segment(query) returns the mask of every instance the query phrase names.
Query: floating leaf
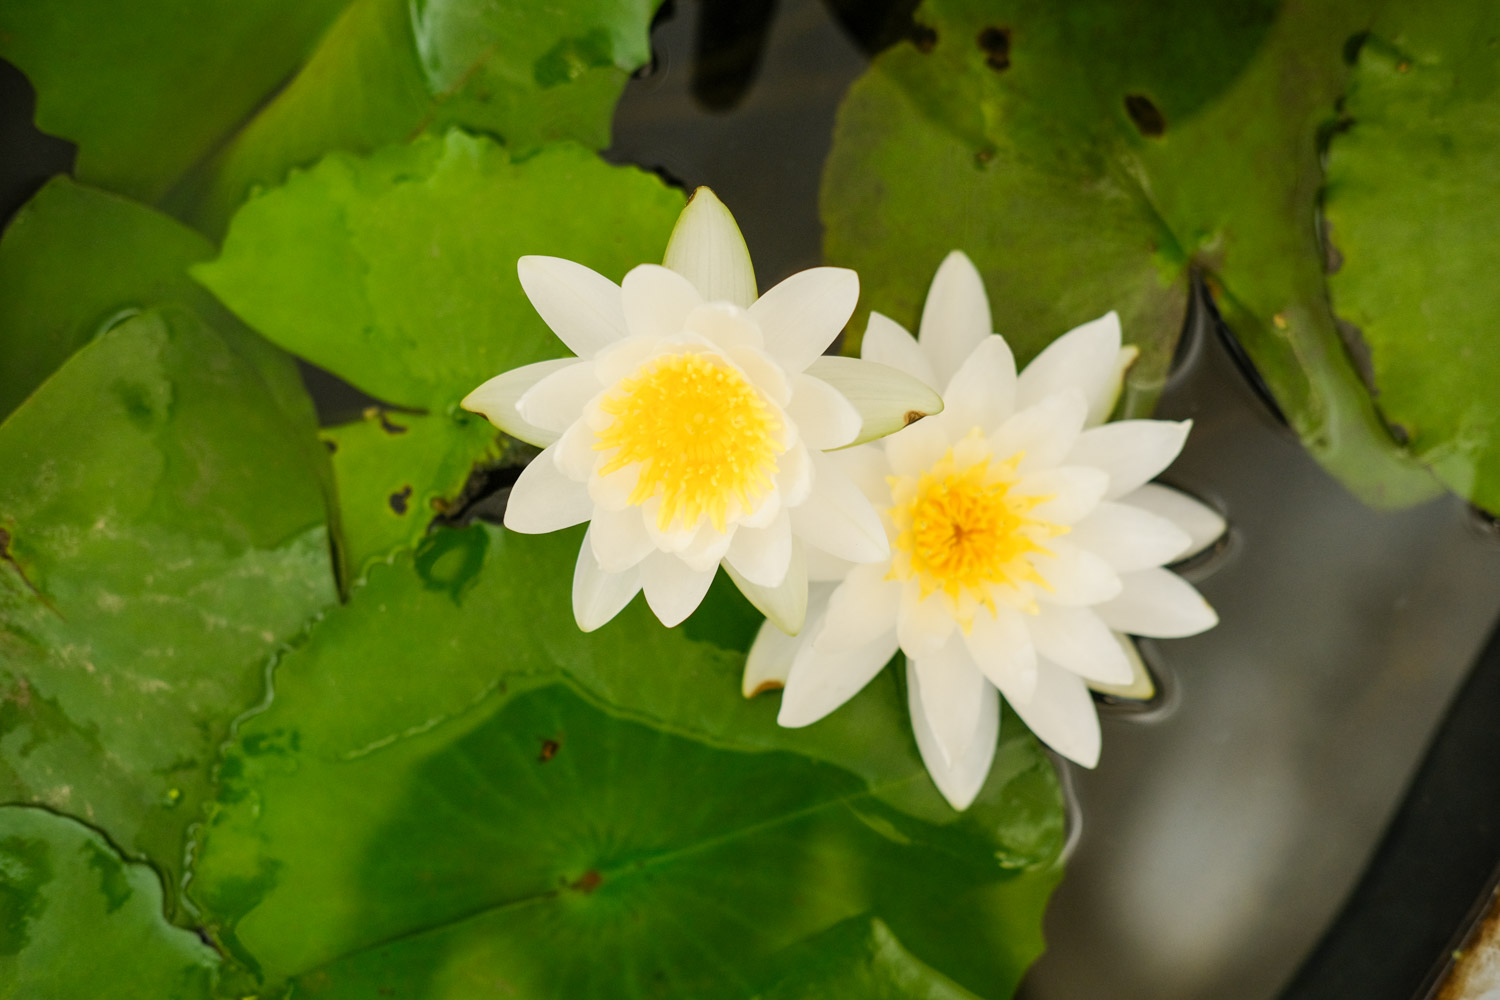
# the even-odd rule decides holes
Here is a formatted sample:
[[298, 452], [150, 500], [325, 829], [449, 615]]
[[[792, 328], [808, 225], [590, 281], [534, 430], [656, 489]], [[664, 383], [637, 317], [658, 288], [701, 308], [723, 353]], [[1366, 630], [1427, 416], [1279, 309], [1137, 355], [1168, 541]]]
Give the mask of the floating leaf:
[[163, 891], [158, 875], [145, 865], [126, 862], [103, 837], [76, 822], [37, 808], [0, 806], [0, 998], [7, 1000], [44, 1000], [87, 997], [91, 1000], [205, 1000], [212, 995], [219, 959], [193, 932], [170, 926], [163, 917]]
[[45, 804], [101, 825], [130, 853], [148, 856], [169, 871], [181, 864], [183, 836], [206, 792], [210, 763], [233, 718], [262, 697], [266, 659], [333, 598], [319, 471], [305, 460], [311, 429], [286, 417], [254, 363], [186, 308], [167, 307], [130, 317], [81, 349], [0, 426], [0, 702], [0, 798]]
[[1117, 308], [1128, 338], [1143, 349], [1127, 383], [1126, 413], [1148, 411], [1161, 387], [1183, 322], [1191, 274], [1200, 272], [1292, 424], [1312, 452], [1359, 495], [1381, 505], [1400, 505], [1433, 495], [1432, 479], [1390, 437], [1347, 354], [1327, 302], [1324, 251], [1314, 226], [1321, 175], [1318, 138], [1345, 84], [1344, 42], [1369, 23], [1365, 0], [1207, 5], [1178, 0], [1140, 6], [1100, 0], [1062, 5], [1031, 1], [927, 0], [918, 15], [931, 31], [921, 46], [903, 43], [881, 55], [851, 90], [841, 111], [821, 193], [828, 257], [860, 270], [870, 305], [914, 327], [923, 292], [937, 263], [954, 247], [966, 250], [983, 272], [1000, 328], [1024, 360], [1074, 325]]
[[1329, 281], [1335, 312], [1356, 327], [1372, 357], [1377, 406], [1408, 437], [1410, 450], [1454, 490], [1495, 514], [1500, 510], [1500, 344], [1494, 329], [1500, 318], [1500, 288], [1494, 279], [1500, 260], [1500, 199], [1500, 80], [1494, 66], [1500, 19], [1491, 5], [1447, 2], [1421, 13], [1395, 5], [1361, 44], [1343, 111], [1348, 116], [1330, 142], [1326, 207], [1329, 239], [1341, 263]]
[[[568, 257], [617, 280], [633, 265], [659, 259], [682, 203], [681, 196], [642, 171], [606, 165], [591, 152], [572, 145], [554, 147], [518, 163], [491, 141], [454, 132], [360, 159], [339, 154], [247, 204], [236, 216], [219, 259], [193, 270], [232, 310], [273, 341], [387, 402], [427, 412], [412, 435], [398, 443], [354, 428], [334, 432], [348, 551], [354, 554], [356, 574], [365, 558], [419, 537], [432, 517], [431, 498], [452, 498], [472, 464], [494, 453], [494, 433], [456, 405], [468, 392], [502, 370], [568, 353], [527, 301], [515, 273], [515, 260], [530, 252]], [[379, 509], [407, 485], [423, 506], [393, 523]]]
[[1062, 832], [1061, 800], [1049, 762], [1024, 727], [1007, 716], [995, 767], [975, 809], [956, 815], [933, 789], [911, 739], [898, 679], [890, 672], [824, 724], [793, 732], [776, 727], [774, 697], [745, 702], [737, 693], [744, 657], [661, 629], [639, 603], [592, 636], [573, 627], [566, 588], [549, 586], [571, 571], [579, 533], [529, 538], [479, 526], [437, 533], [415, 554], [372, 569], [366, 583], [278, 667], [273, 705], [244, 723], [223, 764], [220, 800], [206, 825], [189, 889], [230, 951], [271, 983], [294, 977], [299, 996], [357, 996], [383, 988], [411, 997], [469, 997], [480, 983], [506, 982], [519, 994], [614, 997], [662, 988], [670, 995], [752, 996], [776, 954], [850, 917], [878, 916], [915, 956], [983, 996], [1004, 996], [1040, 947], [1038, 926]]

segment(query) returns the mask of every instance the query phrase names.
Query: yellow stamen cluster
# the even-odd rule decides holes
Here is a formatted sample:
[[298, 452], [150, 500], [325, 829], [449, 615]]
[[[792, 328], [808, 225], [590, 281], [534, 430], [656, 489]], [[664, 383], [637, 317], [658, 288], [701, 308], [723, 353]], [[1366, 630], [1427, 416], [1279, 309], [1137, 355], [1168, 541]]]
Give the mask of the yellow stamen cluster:
[[[954, 601], [956, 609], [982, 605], [994, 611], [997, 588], [1016, 605], [1035, 611], [1029, 584], [1047, 590], [1052, 589], [1027, 556], [1052, 553], [1041, 543], [1066, 532], [1068, 528], [1029, 516], [1033, 508], [1051, 497], [1018, 495], [1011, 489], [1019, 479], [1017, 468], [1024, 454], [1018, 453], [999, 463], [990, 456], [960, 466], [951, 447], [942, 459], [918, 476], [889, 478], [895, 505], [888, 510], [897, 532], [890, 579], [917, 579], [924, 599], [940, 589]], [[964, 449], [972, 454], [982, 442], [977, 428]]]
[[616, 450], [599, 471], [604, 476], [639, 462], [639, 480], [628, 502], [638, 506], [654, 496], [662, 500], [657, 525], [665, 532], [680, 515], [683, 528], [693, 529], [706, 515], [718, 531], [725, 531], [732, 498], [747, 512], [772, 488], [781, 452], [781, 420], [764, 395], [737, 370], [714, 354], [686, 353], [661, 355], [646, 362], [633, 375], [621, 380], [599, 405], [614, 421], [596, 437], [595, 451]]

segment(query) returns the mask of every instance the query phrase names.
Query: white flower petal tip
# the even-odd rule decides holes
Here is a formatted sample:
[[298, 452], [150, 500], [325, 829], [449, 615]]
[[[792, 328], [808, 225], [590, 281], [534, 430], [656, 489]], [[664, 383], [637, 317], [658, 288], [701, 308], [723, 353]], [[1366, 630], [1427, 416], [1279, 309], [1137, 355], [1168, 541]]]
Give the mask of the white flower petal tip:
[[662, 264], [687, 278], [707, 301], [724, 301], [747, 309], [756, 299], [756, 281], [750, 256], [741, 232], [728, 208], [709, 188], [700, 186], [691, 195], [673, 230], [666, 249]]
[[614, 618], [633, 598], [642, 589], [635, 568], [619, 574], [605, 573], [593, 557], [591, 547], [586, 536], [576, 563], [572, 589], [572, 600], [575, 622], [583, 633], [595, 631]]
[[1134, 345], [1124, 345], [1117, 354], [1115, 369], [1106, 384], [1105, 389], [1098, 398], [1091, 400], [1086, 426], [1091, 427], [1101, 424], [1106, 421], [1116, 408], [1124, 388], [1128, 372], [1138, 359], [1140, 354], [1139, 348]]
[[1218, 625], [1218, 616], [1214, 610], [1191, 585], [1175, 574], [1165, 569], [1149, 569], [1138, 572], [1125, 574], [1121, 577], [1122, 588], [1118, 596], [1097, 605], [1094, 610], [1111, 629], [1130, 635], [1157, 638], [1181, 638], [1198, 634]]
[[879, 363], [909, 374], [928, 386], [937, 386], [939, 381], [930, 361], [915, 339], [904, 327], [877, 311], [871, 311], [861, 347], [861, 359]]
[[1088, 429], [1077, 438], [1066, 460], [1067, 464], [1088, 465], [1101, 469], [1110, 475], [1110, 486], [1103, 499], [1114, 500], [1134, 491], [1165, 470], [1181, 452], [1192, 426], [1192, 421], [1126, 420]]
[[955, 758], [948, 760], [943, 755], [939, 739], [931, 726], [914, 666], [908, 662], [909, 712], [920, 754], [938, 790], [955, 810], [962, 811], [969, 807], [982, 789], [996, 753], [1000, 720], [999, 697], [993, 687], [985, 687], [980, 693], [976, 724], [966, 748]]
[[1114, 638], [1131, 667], [1132, 675], [1130, 680], [1123, 684], [1109, 684], [1096, 681], [1088, 681], [1089, 688], [1097, 693], [1113, 698], [1144, 703], [1155, 699], [1157, 691], [1155, 680], [1133, 639], [1115, 632]]
[[1089, 415], [1102, 411], [1106, 416], [1118, 392], [1111, 390], [1121, 350], [1121, 329], [1118, 315], [1113, 311], [1067, 332], [1044, 349], [1019, 375], [1017, 390], [1017, 407], [1024, 408], [1035, 405], [1047, 396], [1069, 387], [1079, 389], [1087, 400]]
[[859, 282], [857, 274], [846, 268], [816, 267], [793, 274], [766, 292], [749, 307], [748, 314], [762, 327], [768, 352], [790, 372], [804, 371], [833, 342], [850, 318], [858, 302]]
[[787, 636], [797, 636], [802, 630], [807, 616], [808, 604], [807, 564], [803, 544], [794, 540], [785, 579], [778, 585], [769, 587], [753, 583], [737, 571], [732, 563], [726, 562], [723, 567], [731, 580], [749, 602]]
[[836, 654], [822, 654], [810, 643], [802, 641], [788, 677], [777, 719], [778, 724], [786, 728], [801, 728], [821, 720], [862, 690], [884, 667], [896, 651], [897, 646], [894, 634], [888, 631], [860, 647]]
[[565, 345], [581, 358], [591, 357], [626, 335], [626, 325], [618, 286], [585, 266], [562, 258], [539, 256], [522, 256], [517, 263], [517, 273], [523, 290], [541, 317]]
[[785, 633], [773, 623], [768, 620], [761, 625], [749, 651], [742, 679], [742, 694], [747, 699], [751, 699], [763, 693], [784, 688], [800, 644], [798, 639]]
[[1123, 497], [1121, 502], [1150, 512], [1171, 522], [1188, 536], [1189, 545], [1173, 558], [1176, 563], [1193, 559], [1221, 542], [1227, 534], [1228, 524], [1224, 516], [1207, 504], [1186, 493], [1163, 484], [1148, 483]]
[[505, 372], [490, 379], [464, 397], [460, 404], [463, 409], [482, 415], [498, 428], [513, 437], [539, 447], [546, 447], [558, 439], [560, 433], [539, 427], [522, 418], [516, 404], [531, 388], [547, 377], [578, 364], [576, 357], [540, 362]]
[[931, 387], [914, 377], [880, 362], [836, 356], [820, 356], [807, 367], [807, 374], [829, 384], [846, 398], [859, 414], [860, 426], [856, 436], [841, 447], [850, 447], [887, 436], [924, 417], [943, 412], [943, 398]]
[[941, 384], [946, 384], [981, 340], [993, 333], [990, 309], [980, 273], [967, 255], [955, 250], [947, 255], [936, 272], [925, 302], [919, 326], [919, 341]]

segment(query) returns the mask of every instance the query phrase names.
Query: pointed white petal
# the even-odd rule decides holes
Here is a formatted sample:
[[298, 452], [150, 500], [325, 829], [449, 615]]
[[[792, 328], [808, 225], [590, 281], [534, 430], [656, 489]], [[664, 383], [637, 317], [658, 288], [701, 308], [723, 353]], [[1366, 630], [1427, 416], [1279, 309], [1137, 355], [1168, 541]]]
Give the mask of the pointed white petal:
[[814, 640], [820, 652], [834, 653], [856, 648], [891, 630], [899, 608], [901, 586], [898, 582], [885, 579], [890, 564], [884, 562], [855, 566], [830, 598], [827, 614]]
[[1100, 755], [1101, 737], [1097, 712], [1087, 686], [1081, 677], [1043, 659], [1038, 665], [1037, 688], [1031, 699], [1024, 703], [1011, 702], [1012, 707], [1036, 736], [1059, 754], [1085, 767], [1096, 767]]
[[767, 350], [788, 372], [801, 372], [826, 349], [846, 324], [858, 301], [859, 283], [854, 271], [841, 268], [817, 267], [794, 274], [768, 291], [749, 307], [749, 314], [760, 326], [765, 337]]
[[685, 620], [700, 604], [716, 572], [715, 567], [705, 571], [693, 571], [676, 555], [657, 551], [646, 558], [638, 568], [641, 582], [649, 607], [664, 626], [673, 627]]
[[1151, 512], [1172, 522], [1190, 538], [1188, 547], [1174, 558], [1181, 560], [1191, 558], [1213, 545], [1222, 537], [1227, 529], [1227, 523], [1222, 515], [1208, 505], [1185, 493], [1162, 484], [1148, 483], [1121, 498], [1121, 502]]
[[524, 468], [510, 491], [503, 520], [508, 529], [522, 533], [535, 534], [550, 532], [589, 520], [594, 510], [594, 505], [584, 484], [574, 481], [563, 474], [554, 459], [553, 448], [548, 447]]
[[812, 490], [805, 501], [791, 510], [793, 532], [832, 554], [856, 563], [878, 562], [890, 557], [886, 532], [878, 514], [867, 498], [841, 469], [820, 452], [808, 452], [813, 468]]
[[1217, 625], [1217, 615], [1196, 590], [1179, 576], [1164, 569], [1148, 569], [1121, 576], [1123, 588], [1118, 596], [1099, 605], [1094, 609], [1110, 628], [1127, 634], [1159, 638], [1183, 637], [1197, 634]]
[[1134, 345], [1126, 345], [1117, 354], [1114, 369], [1097, 394], [1089, 399], [1089, 411], [1085, 426], [1090, 427], [1098, 426], [1106, 421], [1115, 408], [1124, 386], [1125, 376], [1138, 357], [1140, 352]]
[[994, 329], [982, 279], [971, 260], [960, 251], [952, 251], [941, 263], [930, 287], [919, 325], [919, 342], [941, 384], [945, 385], [982, 339], [992, 334]]
[[935, 389], [939, 381], [929, 360], [916, 341], [904, 327], [879, 312], [871, 311], [861, 347], [861, 359], [885, 365], [907, 374]]
[[738, 527], [724, 557], [737, 573], [751, 582], [766, 587], [774, 587], [784, 580], [791, 561], [792, 539], [790, 517], [784, 511], [765, 528]]
[[546, 447], [558, 439], [558, 432], [539, 427], [522, 418], [516, 407], [517, 402], [534, 386], [551, 375], [578, 365], [578, 359], [569, 358], [539, 362], [505, 372], [490, 379], [468, 394], [460, 403], [464, 409], [481, 414], [507, 434], [538, 447]]
[[584, 632], [594, 631], [614, 618], [630, 601], [641, 588], [637, 571], [633, 568], [621, 574], [605, 573], [593, 557], [590, 540], [586, 537], [581, 547], [575, 570], [572, 591], [572, 604], [577, 625]]
[[1109, 483], [1107, 475], [1097, 469], [1072, 465], [1045, 469], [1025, 475], [1012, 489], [1018, 496], [1049, 497], [1032, 508], [1029, 516], [1043, 521], [1061, 525], [1073, 525], [1096, 509]]
[[590, 358], [604, 348], [626, 336], [627, 327], [622, 305], [620, 286], [582, 265], [562, 258], [542, 256], [522, 256], [517, 263], [517, 273], [524, 292], [540, 316], [564, 344], [580, 358]]
[[742, 681], [742, 695], [748, 699], [764, 692], [785, 687], [793, 660], [805, 639], [787, 635], [769, 621], [762, 621], [748, 654]]
[[794, 538], [791, 557], [785, 578], [778, 586], [766, 587], [751, 582], [738, 573], [731, 564], [725, 563], [725, 569], [732, 581], [751, 604], [787, 635], [796, 635], [802, 629], [807, 613], [809, 594], [806, 561], [801, 543]]
[[845, 446], [854, 441], [861, 428], [861, 415], [845, 396], [828, 383], [809, 374], [799, 373], [792, 376], [792, 396], [786, 412], [809, 447], [825, 451]]
[[1010, 699], [1028, 700], [1034, 691], [1037, 673], [1037, 653], [1024, 619], [1028, 617], [1015, 609], [1001, 605], [992, 616], [986, 610], [976, 613], [971, 631], [964, 637], [973, 661], [983, 674]]
[[941, 592], [932, 594], [924, 599], [919, 597], [919, 587], [909, 580], [904, 586], [896, 623], [899, 645], [909, 657], [920, 658], [932, 655], [946, 644], [955, 631], [956, 625], [949, 602]]
[[1070, 387], [1079, 389], [1087, 402], [1099, 401], [1106, 394], [1116, 368], [1121, 345], [1121, 331], [1117, 313], [1113, 312], [1076, 328], [1058, 338], [1030, 363], [1019, 377], [1017, 405], [1022, 408], [1037, 404], [1048, 395]]
[[[987, 437], [996, 459], [1004, 461], [1019, 452], [1025, 455], [1020, 467], [1022, 471], [1041, 470], [1061, 464], [1079, 439], [1087, 411], [1086, 399], [1077, 389], [1064, 389], [1018, 411]], [[1087, 464], [1071, 461], [1067, 464]]]
[[1148, 701], [1155, 697], [1156, 691], [1154, 680], [1133, 640], [1129, 637], [1115, 632], [1114, 637], [1132, 670], [1131, 680], [1123, 684], [1107, 684], [1096, 681], [1089, 681], [1088, 685], [1093, 691], [1119, 698], [1140, 701]]
[[978, 726], [983, 692], [992, 686], [973, 663], [961, 638], [955, 635], [938, 650], [928, 655], [912, 658], [913, 674], [928, 723], [937, 741], [941, 759], [950, 767], [971, 744]]
[[659, 338], [676, 336], [684, 331], [688, 316], [702, 304], [702, 298], [689, 280], [673, 270], [657, 265], [643, 264], [636, 267], [626, 274], [621, 286], [624, 315], [631, 335], [646, 338]]
[[602, 390], [593, 362], [581, 361], [551, 373], [536, 383], [517, 400], [516, 407], [522, 418], [531, 424], [559, 434], [581, 418], [585, 405]]
[[913, 666], [909, 661], [907, 670], [909, 710], [918, 747], [924, 762], [936, 786], [954, 809], [962, 811], [971, 804], [984, 784], [996, 752], [1000, 720], [999, 697], [994, 688], [986, 685], [980, 695], [979, 718], [969, 745], [951, 764], [943, 758], [939, 742], [928, 720]]
[[595, 509], [588, 534], [593, 555], [602, 570], [608, 573], [622, 573], [638, 564], [656, 548], [645, 528], [640, 508], [627, 507], [620, 510]]
[[743, 237], [731, 213], [708, 187], [699, 187], [690, 197], [673, 230], [665, 252], [664, 265], [689, 279], [706, 301], [726, 301], [746, 309], [756, 300], [756, 283], [750, 256]]
[[943, 411], [943, 401], [936, 391], [913, 376], [876, 362], [836, 356], [821, 356], [807, 366], [807, 374], [828, 383], [846, 398], [858, 412], [860, 420], [859, 432], [847, 445], [868, 442], [895, 432], [925, 416]]
[[1105, 502], [1100, 504], [1080, 522], [1076, 523], [1068, 538], [1071, 543], [1098, 555], [1118, 572], [1124, 573], [1163, 565], [1179, 557], [1191, 544], [1191, 538], [1171, 521], [1140, 508], [1125, 503]]
[[945, 409], [943, 419], [950, 429], [950, 436], [957, 439], [976, 427], [985, 435], [1011, 416], [1014, 409], [1016, 378], [1015, 363], [1009, 347], [1001, 336], [991, 334], [981, 340], [949, 382], [943, 394]]
[[783, 727], [798, 728], [820, 720], [854, 696], [885, 666], [897, 649], [894, 632], [888, 629], [868, 643], [847, 651], [831, 654], [819, 652], [811, 641], [802, 644], [787, 680], [777, 721]]
[[1131, 666], [1112, 631], [1090, 609], [1042, 605], [1039, 614], [1025, 616], [1028, 629], [1039, 654], [1044, 658], [1089, 680], [1110, 684], [1127, 684], [1134, 675]]
[[1095, 466], [1108, 473], [1111, 481], [1105, 499], [1114, 500], [1134, 491], [1164, 470], [1180, 454], [1193, 421], [1128, 420], [1111, 423], [1087, 430], [1078, 437], [1067, 457], [1067, 464]]
[[1052, 588], [1038, 593], [1037, 598], [1040, 602], [1070, 606], [1087, 606], [1110, 600], [1122, 592], [1121, 577], [1099, 556], [1079, 548], [1062, 539], [1055, 539], [1046, 544], [1056, 554], [1032, 556], [1033, 565]]

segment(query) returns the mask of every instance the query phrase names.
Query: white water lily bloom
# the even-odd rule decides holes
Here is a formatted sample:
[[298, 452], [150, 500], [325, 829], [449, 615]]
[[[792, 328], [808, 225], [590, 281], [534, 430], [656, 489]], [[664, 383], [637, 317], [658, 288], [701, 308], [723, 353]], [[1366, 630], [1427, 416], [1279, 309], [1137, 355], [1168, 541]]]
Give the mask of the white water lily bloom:
[[510, 530], [541, 534], [589, 521], [573, 582], [573, 609], [580, 628], [591, 631], [610, 620], [640, 591], [663, 624], [677, 625], [699, 605], [721, 562], [753, 603], [789, 633], [801, 628], [808, 600], [802, 539], [814, 535], [823, 549], [856, 563], [887, 558], [887, 537], [870, 502], [823, 452], [873, 438], [902, 426], [907, 412], [936, 412], [941, 399], [917, 379], [878, 363], [820, 356], [850, 317], [858, 299], [858, 277], [846, 268], [816, 268], [795, 274], [758, 298], [749, 255], [734, 219], [713, 193], [701, 187], [684, 210], [669, 241], [664, 266], [645, 264], [631, 270], [619, 286], [580, 264], [553, 257], [523, 256], [517, 266], [522, 287], [540, 316], [576, 357], [534, 364], [501, 374], [473, 391], [462, 403], [514, 436], [544, 448], [512, 487], [504, 522]]
[[966, 256], [955, 251], [942, 263], [929, 292], [917, 340], [888, 318], [872, 313], [862, 356], [900, 368], [944, 390], [945, 410], [871, 445], [842, 452], [837, 459], [881, 512], [891, 551], [887, 558], [821, 562], [807, 630], [794, 640], [762, 630], [750, 652], [744, 683], [746, 696], [785, 684], [779, 722], [792, 727], [814, 723], [861, 690], [899, 649], [906, 654], [910, 712], [919, 750], [938, 788], [955, 808], [965, 809], [979, 792], [995, 754], [1002, 696], [1044, 743], [1085, 767], [1098, 763], [1101, 730], [1089, 689], [1129, 686], [1140, 663], [1126, 634], [1167, 638], [1195, 634], [1216, 624], [1215, 613], [1190, 585], [1162, 566], [1212, 543], [1224, 530], [1223, 518], [1186, 495], [1148, 482], [1178, 456], [1190, 424], [1136, 419], [1104, 425], [1136, 350], [1122, 347], [1119, 320], [1113, 312], [1060, 337], [1018, 375], [1007, 343], [994, 333], [980, 275]]

